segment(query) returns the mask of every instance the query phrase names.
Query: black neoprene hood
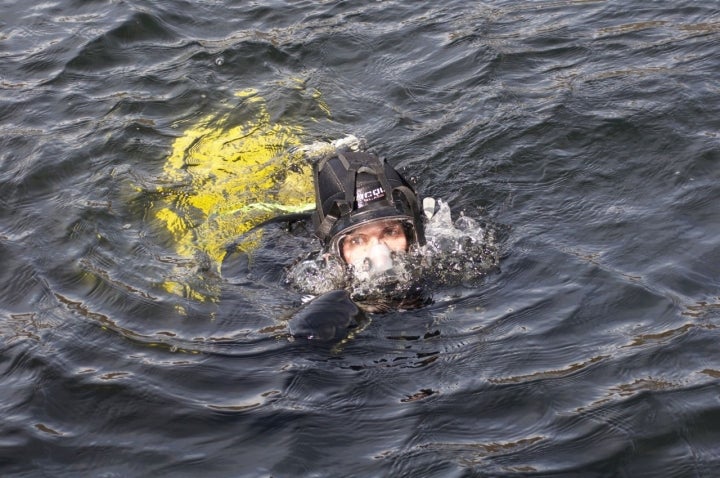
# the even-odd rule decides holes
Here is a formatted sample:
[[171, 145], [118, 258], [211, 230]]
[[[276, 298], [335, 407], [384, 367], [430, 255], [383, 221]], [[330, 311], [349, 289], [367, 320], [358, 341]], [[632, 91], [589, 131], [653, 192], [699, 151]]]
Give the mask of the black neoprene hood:
[[384, 160], [370, 153], [337, 151], [337, 155], [323, 159], [313, 165], [316, 207], [313, 217], [315, 232], [327, 249], [333, 244], [333, 239], [347, 230], [372, 221], [384, 219], [397, 219], [411, 221], [414, 237], [408, 237], [409, 241], [424, 245], [425, 241], [420, 203], [412, 187], [397, 171]]

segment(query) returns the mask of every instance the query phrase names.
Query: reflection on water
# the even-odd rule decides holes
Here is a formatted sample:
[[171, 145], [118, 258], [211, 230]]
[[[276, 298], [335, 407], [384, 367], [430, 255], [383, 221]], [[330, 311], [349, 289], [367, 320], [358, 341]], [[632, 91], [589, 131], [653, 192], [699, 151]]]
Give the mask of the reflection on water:
[[[3, 5], [0, 135], [0, 399], [3, 476], [385, 476], [714, 476], [720, 460], [720, 357], [717, 353], [720, 214], [718, 209], [719, 91], [717, 87], [720, 13], [710, 3], [661, 1], [632, 7], [614, 1], [448, 2], [439, 5], [389, 0], [348, 2], [198, 3], [72, 2]], [[283, 205], [303, 209], [312, 199], [297, 147], [351, 134], [361, 136], [426, 194], [452, 205], [454, 230], [470, 219], [508, 227], [477, 243], [495, 245], [478, 264], [452, 255], [458, 280], [434, 281], [428, 306], [375, 315], [340, 346], [286, 339], [286, 323], [304, 303], [302, 293], [284, 284], [287, 267], [318, 247], [304, 224], [269, 224], [256, 234], [242, 234]], [[242, 245], [230, 269], [220, 268], [227, 241]]]

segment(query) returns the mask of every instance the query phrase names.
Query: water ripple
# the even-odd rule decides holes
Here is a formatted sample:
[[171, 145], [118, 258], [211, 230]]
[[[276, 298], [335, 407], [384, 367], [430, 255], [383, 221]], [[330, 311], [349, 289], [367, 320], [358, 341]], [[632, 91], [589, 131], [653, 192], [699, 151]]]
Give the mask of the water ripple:
[[[0, 261], [0, 403], [6, 475], [259, 476], [331, 476], [336, 469], [348, 476], [713, 476], [718, 463], [718, 270], [717, 153], [719, 142], [717, 69], [720, 18], [715, 8], [695, 2], [656, 2], [630, 9], [616, 2], [577, 0], [468, 3], [281, 1], [268, 5], [214, 1], [150, 4], [60, 0], [31, 5], [5, 2], [3, 19], [0, 85]], [[265, 243], [228, 279], [217, 274], [200, 255], [175, 255], [175, 236], [158, 228], [149, 211], [163, 199], [160, 188], [188, 186], [164, 181], [163, 168], [177, 138], [208, 115], [226, 114], [229, 122], [244, 123], [248, 110], [234, 93], [249, 89], [261, 92], [271, 121], [302, 126], [307, 143], [356, 133], [410, 177], [420, 191], [505, 226], [500, 270], [478, 283], [438, 287], [428, 308], [378, 315], [340, 344], [323, 345], [288, 339], [286, 325], [302, 298], [282, 285], [283, 270], [313, 241], [307, 233]], [[168, 282], [179, 277], [212, 290], [217, 300], [199, 301], [189, 288], [178, 293]], [[279, 226], [269, 237], [287, 237]]]

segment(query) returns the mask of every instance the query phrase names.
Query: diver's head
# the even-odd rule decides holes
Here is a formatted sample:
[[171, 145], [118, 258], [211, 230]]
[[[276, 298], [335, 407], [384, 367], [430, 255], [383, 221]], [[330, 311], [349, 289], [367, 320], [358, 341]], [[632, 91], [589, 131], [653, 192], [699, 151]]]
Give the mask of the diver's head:
[[392, 259], [394, 255], [408, 251], [414, 244], [424, 245], [425, 241], [420, 204], [414, 190], [406, 180], [385, 161], [372, 154], [361, 152], [338, 152], [336, 156], [325, 158], [313, 166], [316, 208], [313, 218], [316, 234], [321, 240], [326, 251], [335, 254], [357, 270], [371, 270], [381, 272], [392, 267]]

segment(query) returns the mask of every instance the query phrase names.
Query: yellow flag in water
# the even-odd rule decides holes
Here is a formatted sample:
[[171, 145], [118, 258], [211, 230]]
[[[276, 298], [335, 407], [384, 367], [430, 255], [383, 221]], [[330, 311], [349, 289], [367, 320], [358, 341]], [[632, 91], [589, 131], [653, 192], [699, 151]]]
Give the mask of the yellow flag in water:
[[[313, 209], [314, 203], [311, 169], [301, 149], [302, 127], [271, 122], [264, 99], [252, 89], [236, 93], [250, 113], [249, 118], [241, 124], [232, 124], [231, 112], [206, 116], [174, 141], [172, 151], [164, 167], [162, 185], [159, 189], [161, 200], [152, 206], [152, 214], [171, 233], [176, 253], [186, 259], [207, 261], [206, 270], [218, 271], [229, 245], [238, 240], [238, 247], [248, 252], [258, 245], [262, 232], [257, 230], [245, 235], [257, 224], [278, 215]], [[167, 290], [192, 298], [203, 300], [208, 297], [178, 280], [169, 280], [163, 285]]]

